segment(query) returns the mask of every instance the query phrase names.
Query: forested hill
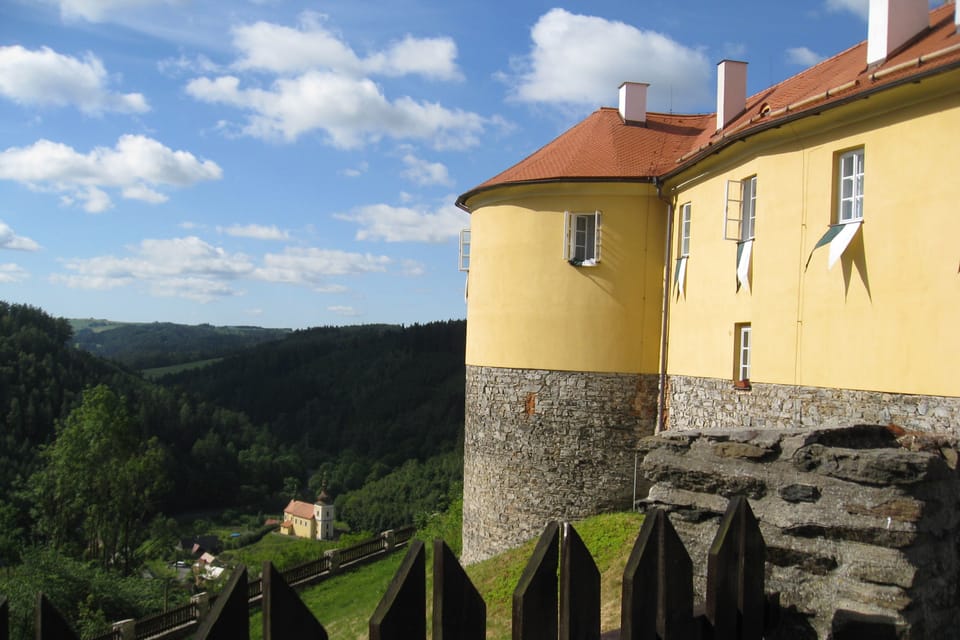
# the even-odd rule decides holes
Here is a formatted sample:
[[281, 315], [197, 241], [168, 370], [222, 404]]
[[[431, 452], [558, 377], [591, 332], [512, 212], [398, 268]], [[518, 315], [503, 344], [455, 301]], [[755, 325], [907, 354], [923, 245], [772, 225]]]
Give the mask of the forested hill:
[[[312, 329], [296, 332], [281, 341], [255, 347], [202, 369], [187, 371], [161, 379], [161, 383], [187, 389], [206, 401], [246, 414], [255, 422], [271, 424], [271, 431], [281, 442], [326, 458], [334, 453], [350, 451], [378, 466], [395, 467], [411, 457], [419, 460], [454, 447], [463, 425], [465, 321], [449, 321], [404, 327], [379, 325]], [[328, 470], [328, 481], [339, 485], [339, 489], [356, 488], [356, 481], [340, 483], [343, 471]]]
[[208, 324], [190, 325], [157, 322], [151, 323], [123, 323], [104, 320], [87, 320], [71, 319], [70, 324], [74, 331], [73, 344], [79, 348], [99, 356], [115, 360], [133, 369], [142, 370], [222, 357], [262, 343], [282, 339], [290, 333], [290, 329], [273, 329], [245, 326], [216, 327]]

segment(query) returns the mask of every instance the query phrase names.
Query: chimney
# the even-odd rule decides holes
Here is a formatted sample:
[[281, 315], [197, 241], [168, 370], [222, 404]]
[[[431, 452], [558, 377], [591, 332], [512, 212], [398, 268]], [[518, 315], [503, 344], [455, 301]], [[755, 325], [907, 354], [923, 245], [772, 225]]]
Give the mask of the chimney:
[[722, 60], [718, 65], [717, 88], [717, 129], [723, 129], [730, 121], [744, 110], [746, 105], [746, 91], [747, 63], [733, 60]]
[[867, 58], [868, 65], [884, 61], [891, 53], [928, 27], [929, 23], [928, 12], [928, 0], [870, 0], [869, 11]]
[[647, 90], [650, 83], [624, 82], [619, 86], [619, 112], [621, 117], [625, 123], [636, 124], [644, 124], [646, 120], [646, 116]]

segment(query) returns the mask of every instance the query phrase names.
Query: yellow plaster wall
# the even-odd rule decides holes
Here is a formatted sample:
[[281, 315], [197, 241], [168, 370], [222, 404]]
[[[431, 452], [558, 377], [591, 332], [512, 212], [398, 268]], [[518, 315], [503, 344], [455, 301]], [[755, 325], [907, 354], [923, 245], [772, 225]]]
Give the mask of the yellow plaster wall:
[[[471, 199], [471, 263], [468, 277], [467, 338], [466, 361], [468, 365], [601, 372], [656, 373], [658, 365], [666, 208], [650, 184], [576, 183], [499, 188]], [[602, 211], [601, 262], [595, 267], [572, 267], [563, 260], [564, 211], [580, 212]]]
[[[677, 185], [708, 168], [710, 173], [677, 189], [677, 204], [692, 202], [690, 251], [685, 296], [672, 298], [668, 373], [732, 379], [734, 356], [734, 323], [751, 322], [753, 335], [752, 381], [938, 395], [960, 395], [960, 183], [954, 177], [960, 131], [960, 95], [954, 90], [933, 100], [917, 101], [926, 87], [921, 83], [757, 136], [672, 181]], [[863, 145], [865, 153], [864, 223], [841, 260], [828, 272], [828, 247], [818, 248], [805, 272], [806, 258], [835, 216], [835, 153]], [[756, 233], [753, 256], [752, 292], [736, 291], [736, 243], [722, 239], [724, 190], [727, 179], [740, 179], [758, 174]]]

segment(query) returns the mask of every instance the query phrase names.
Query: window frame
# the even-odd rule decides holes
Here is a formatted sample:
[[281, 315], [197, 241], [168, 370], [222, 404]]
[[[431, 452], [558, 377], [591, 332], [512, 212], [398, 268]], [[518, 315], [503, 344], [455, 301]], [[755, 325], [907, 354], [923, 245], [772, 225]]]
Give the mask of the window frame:
[[471, 228], [465, 228], [460, 230], [459, 241], [458, 270], [462, 272], [469, 272], [470, 267], [471, 233]]
[[678, 254], [678, 258], [689, 257], [690, 241], [691, 234], [692, 206], [691, 201], [681, 204], [680, 211], [679, 247]]
[[[599, 209], [592, 212], [586, 212], [566, 211], [564, 215], [564, 244], [563, 259], [573, 266], [589, 267], [598, 265], [601, 260], [602, 214]], [[581, 246], [583, 250], [582, 255], [578, 255], [578, 250]], [[585, 225], [581, 232], [580, 225], [581, 220]], [[582, 233], [582, 243], [578, 241]], [[591, 232], [591, 218], [592, 220], [592, 235]]]
[[[835, 200], [836, 212], [835, 219], [837, 224], [847, 224], [862, 221], [864, 213], [863, 206], [865, 170], [865, 148], [862, 146], [837, 153], [836, 165], [836, 196]], [[850, 193], [845, 196], [845, 189], [846, 185], [850, 185]], [[846, 160], [852, 160], [849, 166], [849, 174], [846, 170]], [[845, 205], [850, 205], [847, 209], [848, 213], [845, 213]]]
[[741, 206], [740, 241], [746, 241], [754, 239], [755, 235], [756, 208], [757, 186], [757, 175], [755, 174], [741, 180]]
[[752, 337], [752, 327], [751, 323], [736, 323], [735, 329], [734, 383], [747, 388], [750, 382], [752, 353], [753, 344]]

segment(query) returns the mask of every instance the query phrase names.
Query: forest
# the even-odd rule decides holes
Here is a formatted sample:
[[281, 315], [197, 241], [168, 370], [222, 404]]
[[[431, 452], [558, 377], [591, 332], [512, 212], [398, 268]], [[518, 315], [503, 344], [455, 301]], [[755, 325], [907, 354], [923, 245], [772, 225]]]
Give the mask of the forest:
[[[353, 532], [376, 531], [417, 521], [457, 500], [461, 490], [465, 322], [450, 321], [408, 326], [325, 327], [289, 332], [241, 345], [228, 341], [216, 346], [208, 327], [197, 328], [199, 338], [179, 324], [162, 339], [163, 327], [151, 324], [148, 341], [139, 330], [106, 337], [120, 328], [101, 328], [96, 338], [122, 356], [108, 359], [82, 349], [69, 321], [32, 307], [0, 302], [0, 576], [22, 563], [64, 571], [78, 562], [75, 574], [94, 571], [102, 583], [102, 575], [133, 575], [151, 554], [163, 554], [172, 537], [173, 519], [197, 512], [279, 513], [291, 497], [312, 501], [323, 486], [336, 498], [338, 522]], [[137, 344], [167, 344], [166, 362], [177, 363], [197, 356], [214, 363], [149, 382], [134, 367], [157, 364], [156, 357], [137, 359]], [[98, 618], [111, 613], [99, 600], [73, 613]], [[65, 559], [61, 564], [50, 562], [49, 549]]]

